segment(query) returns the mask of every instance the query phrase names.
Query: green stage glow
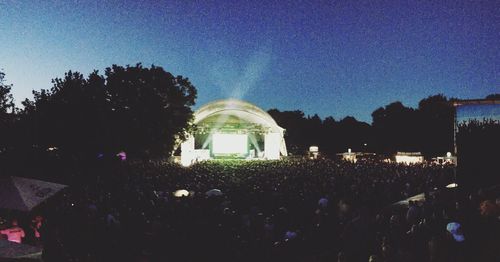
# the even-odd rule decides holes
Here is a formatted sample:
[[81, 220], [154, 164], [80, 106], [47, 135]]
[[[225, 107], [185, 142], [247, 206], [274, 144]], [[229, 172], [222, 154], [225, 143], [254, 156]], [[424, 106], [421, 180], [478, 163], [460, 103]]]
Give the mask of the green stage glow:
[[187, 166], [200, 161], [215, 159], [259, 159], [276, 160], [283, 156], [287, 156], [287, 152], [284, 137], [284, 129], [277, 125], [275, 121], [268, 113], [254, 105], [247, 102], [235, 99], [226, 99], [212, 102], [203, 106], [194, 113], [194, 119], [193, 124], [197, 127], [194, 131], [188, 135], [187, 139], [180, 144], [181, 150], [181, 164]]

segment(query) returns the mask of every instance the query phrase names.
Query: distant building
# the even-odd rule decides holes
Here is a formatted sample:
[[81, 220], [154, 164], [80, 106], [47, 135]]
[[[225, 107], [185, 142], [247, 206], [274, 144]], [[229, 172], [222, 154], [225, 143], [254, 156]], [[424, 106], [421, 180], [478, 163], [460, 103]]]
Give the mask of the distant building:
[[317, 159], [319, 155], [319, 147], [317, 146], [310, 146], [309, 149], [308, 155], [310, 159]]
[[432, 159], [434, 163], [439, 164], [452, 164], [456, 165], [457, 161], [457, 158], [454, 156], [452, 156], [451, 152], [446, 152], [448, 153], [444, 156], [436, 157]]
[[424, 158], [421, 152], [397, 152], [397, 154], [395, 156], [395, 161], [396, 163], [411, 164], [415, 164], [422, 163], [424, 162]]
[[376, 155], [375, 153], [355, 152], [351, 152], [353, 151], [349, 148], [347, 152], [337, 154], [342, 160], [355, 163], [359, 160], [364, 159], [373, 159]]

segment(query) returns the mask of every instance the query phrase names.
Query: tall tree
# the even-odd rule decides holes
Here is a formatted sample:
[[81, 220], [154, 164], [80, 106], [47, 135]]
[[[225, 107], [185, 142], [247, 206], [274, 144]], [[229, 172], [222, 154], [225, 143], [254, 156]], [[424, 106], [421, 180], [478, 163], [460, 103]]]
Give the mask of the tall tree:
[[372, 125], [375, 133], [376, 151], [387, 153], [393, 153], [396, 151], [416, 151], [420, 150], [418, 139], [418, 121], [417, 112], [413, 109], [405, 106], [400, 102], [394, 102], [386, 106], [379, 108], [372, 113], [373, 122]]
[[368, 149], [364, 144], [371, 144], [371, 128], [369, 124], [358, 121], [353, 117], [347, 117], [338, 122], [331, 117], [327, 117], [323, 120], [317, 115], [305, 117], [303, 111], [280, 111], [276, 109], [272, 109], [268, 111], [280, 126], [286, 129], [285, 137], [289, 151], [293, 154], [300, 155], [304, 155], [311, 145], [319, 146], [321, 152], [325, 155], [333, 155], [339, 152], [343, 152], [349, 148], [360, 151], [364, 151]]
[[14, 108], [14, 102], [12, 94], [10, 93], [11, 91], [12, 85], [7, 85], [4, 80], [5, 79], [5, 75], [6, 74], [1, 71], [0, 72], [0, 113], [5, 113], [12, 112]]
[[430, 156], [444, 155], [448, 151], [452, 151], [453, 147], [454, 117], [454, 108], [446, 97], [439, 93], [438, 95], [430, 96], [420, 101], [418, 109], [419, 113], [419, 134], [422, 150], [425, 155]]
[[291, 154], [300, 155], [304, 154], [307, 146], [306, 133], [306, 120], [303, 112], [299, 110], [291, 111], [280, 111], [276, 109], [272, 109], [267, 112], [276, 120], [277, 124], [285, 129], [285, 139], [287, 142], [287, 149]]
[[34, 101], [24, 101], [25, 108], [22, 114], [24, 119], [31, 121], [36, 133], [35, 143], [42, 148], [57, 146], [64, 153], [80, 156], [91, 156], [101, 152], [113, 152], [124, 150], [131, 155], [157, 157], [166, 156], [172, 151], [176, 138], [183, 137], [192, 117], [191, 106], [195, 104], [196, 90], [188, 79], [181, 76], [174, 76], [159, 67], [144, 68], [140, 63], [136, 65], [123, 67], [115, 65], [106, 69], [104, 76], [95, 71], [86, 78], [80, 73], [68, 71], [63, 79], [55, 78], [51, 89], [34, 92]]
[[120, 147], [126, 150], [143, 154], [162, 155], [172, 152], [176, 137], [182, 138], [188, 128], [193, 115], [191, 107], [195, 102], [197, 93], [195, 88], [188, 79], [181, 76], [175, 76], [159, 67], [144, 68], [140, 63], [135, 66], [128, 66], [124, 67], [115, 65], [105, 71], [106, 85], [111, 103], [112, 111], [112, 122], [111, 129], [115, 146]]
[[9, 85], [4, 82], [5, 74], [0, 70], [0, 153], [6, 150], [9, 141], [11, 141], [10, 137], [11, 133], [10, 134], [12, 124], [14, 120], [14, 101], [11, 92], [12, 85]]
[[338, 122], [337, 129], [338, 127], [337, 136], [331, 138], [339, 140], [339, 151], [344, 152], [349, 148], [355, 151], [367, 151], [368, 147], [366, 146], [371, 146], [371, 126], [368, 124], [357, 120], [351, 116], [347, 116]]

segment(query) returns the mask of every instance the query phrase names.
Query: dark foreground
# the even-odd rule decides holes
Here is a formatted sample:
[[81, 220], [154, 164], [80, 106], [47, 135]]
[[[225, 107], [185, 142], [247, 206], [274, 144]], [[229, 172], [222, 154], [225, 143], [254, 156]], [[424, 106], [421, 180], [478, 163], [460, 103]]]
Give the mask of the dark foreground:
[[[143, 163], [101, 162], [80, 171], [81, 180], [75, 180], [71, 186], [31, 215], [42, 214], [45, 219], [41, 237], [46, 261], [366, 261], [455, 261], [493, 261], [499, 257], [500, 238], [499, 201], [495, 202], [497, 196], [481, 192], [461, 199], [455, 191], [444, 188], [454, 180], [454, 169], [450, 166], [406, 166], [391, 164], [368, 162], [354, 164], [327, 160], [286, 160], [282, 161], [236, 162], [215, 162], [203, 163], [187, 168], [165, 163]], [[422, 192], [426, 192], [426, 202], [397, 207], [390, 204]], [[465, 237], [464, 241], [457, 241], [447, 229], [449, 222], [460, 223], [459, 233]], [[172, 192], [184, 188], [195, 194], [180, 198], [173, 197]], [[205, 192], [211, 189], [221, 189], [223, 196], [206, 196]]]

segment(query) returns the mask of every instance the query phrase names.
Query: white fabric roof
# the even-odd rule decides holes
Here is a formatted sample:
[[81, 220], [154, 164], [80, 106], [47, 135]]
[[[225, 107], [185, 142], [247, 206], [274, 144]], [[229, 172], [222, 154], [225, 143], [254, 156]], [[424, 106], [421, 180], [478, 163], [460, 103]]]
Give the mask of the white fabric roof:
[[36, 206], [67, 186], [65, 185], [28, 178], [16, 177], [4, 177], [0, 179], [0, 208], [20, 210], [23, 211], [29, 211]]
[[250, 103], [241, 100], [233, 99], [226, 99], [224, 100], [218, 100], [207, 104], [203, 106], [194, 113], [195, 118], [194, 123], [197, 124], [205, 119], [213, 116], [220, 115], [222, 123], [224, 120], [224, 116], [230, 115], [235, 116], [251, 123], [256, 123], [268, 128], [277, 133], [281, 133], [285, 130], [278, 126], [274, 119], [266, 112], [258, 107]]

